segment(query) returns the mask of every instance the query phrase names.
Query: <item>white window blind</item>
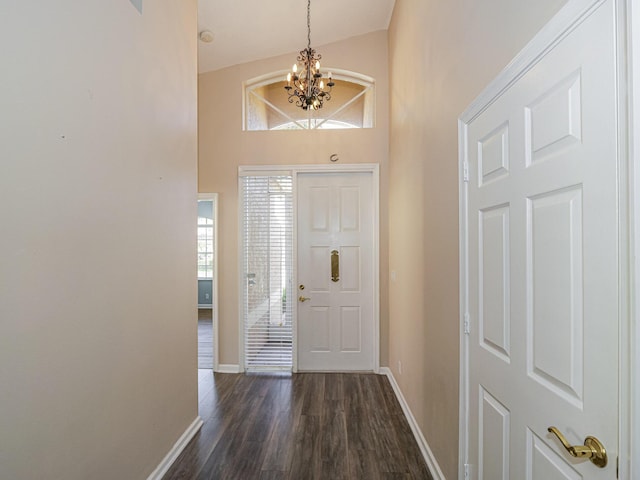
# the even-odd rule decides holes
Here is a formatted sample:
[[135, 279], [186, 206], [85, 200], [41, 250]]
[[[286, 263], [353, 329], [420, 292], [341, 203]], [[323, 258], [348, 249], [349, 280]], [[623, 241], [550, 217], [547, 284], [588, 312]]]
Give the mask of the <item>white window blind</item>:
[[243, 311], [245, 367], [246, 371], [267, 370], [290, 370], [292, 366], [292, 297], [295, 293], [292, 287], [292, 246], [293, 236], [292, 177], [288, 175], [241, 177], [241, 207], [243, 271]]

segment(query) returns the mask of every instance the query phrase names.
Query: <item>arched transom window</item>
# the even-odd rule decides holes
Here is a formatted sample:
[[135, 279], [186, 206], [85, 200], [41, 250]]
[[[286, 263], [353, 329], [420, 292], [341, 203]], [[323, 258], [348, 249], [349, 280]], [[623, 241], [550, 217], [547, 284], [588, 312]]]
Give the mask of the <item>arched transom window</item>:
[[320, 110], [305, 110], [288, 101], [288, 96], [285, 88], [287, 71], [276, 72], [244, 82], [244, 129], [249, 131], [262, 130], [330, 129], [361, 128], [373, 128], [375, 113], [374, 79], [360, 74], [332, 69], [335, 85], [331, 91], [331, 101], [326, 101]]

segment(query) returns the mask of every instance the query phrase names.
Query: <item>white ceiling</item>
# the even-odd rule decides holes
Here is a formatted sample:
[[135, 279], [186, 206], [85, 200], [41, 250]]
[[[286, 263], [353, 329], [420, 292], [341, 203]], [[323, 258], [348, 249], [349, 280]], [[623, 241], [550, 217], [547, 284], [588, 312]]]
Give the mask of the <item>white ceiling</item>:
[[[199, 40], [199, 73], [206, 72], [246, 62], [301, 50], [307, 46], [307, 0], [198, 0], [198, 30], [210, 30], [215, 38], [209, 45]], [[315, 47], [354, 36], [388, 28], [395, 0], [311, 0], [311, 46]]]

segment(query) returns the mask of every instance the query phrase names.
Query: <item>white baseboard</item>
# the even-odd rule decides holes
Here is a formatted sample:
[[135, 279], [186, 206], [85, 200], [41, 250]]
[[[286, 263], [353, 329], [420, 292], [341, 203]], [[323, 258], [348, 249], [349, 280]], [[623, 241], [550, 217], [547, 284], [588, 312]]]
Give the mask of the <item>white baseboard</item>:
[[185, 431], [177, 441], [165, 457], [147, 479], [148, 480], [161, 480], [177, 458], [191, 440], [200, 429], [203, 424], [203, 420], [198, 416]]
[[379, 373], [387, 376], [404, 413], [431, 474], [435, 480], [446, 480], [444, 475], [434, 455], [422, 433], [395, 379], [391, 370], [387, 367], [381, 367]]
[[236, 364], [219, 364], [217, 370], [216, 368], [216, 372], [221, 373], [241, 373], [240, 366]]

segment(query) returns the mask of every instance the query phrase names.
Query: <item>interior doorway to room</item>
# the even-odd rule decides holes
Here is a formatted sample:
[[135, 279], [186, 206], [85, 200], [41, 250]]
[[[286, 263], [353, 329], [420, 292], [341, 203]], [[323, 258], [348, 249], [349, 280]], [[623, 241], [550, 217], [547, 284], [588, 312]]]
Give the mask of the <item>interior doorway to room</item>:
[[217, 332], [217, 314], [218, 310], [217, 297], [217, 194], [200, 194], [198, 198], [197, 237], [198, 328], [198, 369], [217, 369], [217, 350], [216, 346]]

